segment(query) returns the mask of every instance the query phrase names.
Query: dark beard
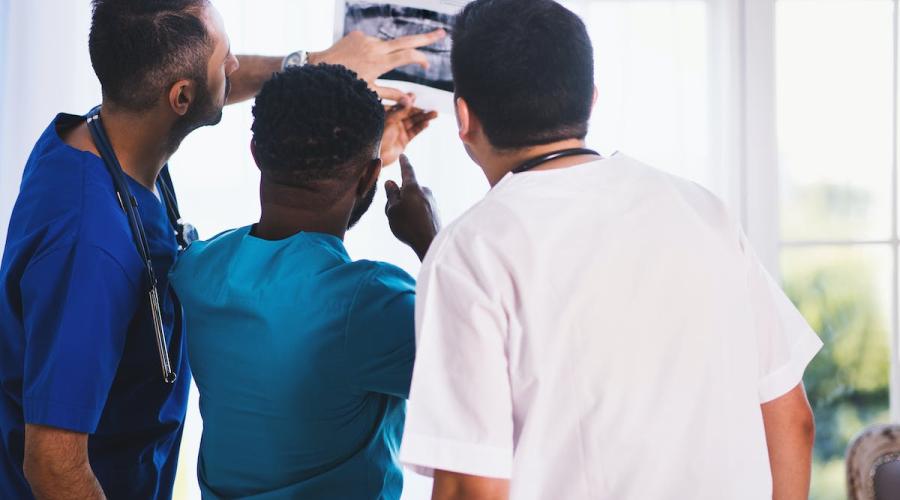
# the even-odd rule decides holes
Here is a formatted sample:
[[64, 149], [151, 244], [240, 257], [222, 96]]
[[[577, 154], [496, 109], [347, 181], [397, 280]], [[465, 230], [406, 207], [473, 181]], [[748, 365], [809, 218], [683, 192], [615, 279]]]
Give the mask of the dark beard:
[[[178, 119], [173, 126], [168, 143], [169, 153], [174, 153], [179, 147], [182, 141], [191, 133], [200, 127], [217, 125], [222, 120], [223, 109], [214, 104], [212, 95], [209, 90], [205, 81], [198, 81], [199, 92], [194, 103], [185, 115]], [[230, 80], [226, 78], [226, 99], [230, 92], [231, 84]]]
[[376, 182], [372, 189], [361, 198], [354, 207], [351, 213], [350, 220], [348, 224], [348, 230], [353, 228], [361, 219], [371, 206], [374, 200], [377, 190], [378, 184]]

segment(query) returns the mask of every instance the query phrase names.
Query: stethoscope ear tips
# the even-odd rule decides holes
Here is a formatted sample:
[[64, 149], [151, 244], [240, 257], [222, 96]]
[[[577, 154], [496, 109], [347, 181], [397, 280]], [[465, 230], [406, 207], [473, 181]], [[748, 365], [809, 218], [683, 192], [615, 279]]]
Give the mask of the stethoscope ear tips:
[[170, 384], [174, 384], [177, 378], [177, 374], [173, 372], [168, 372], [170, 373], [165, 374], [164, 379], [165, 383]]

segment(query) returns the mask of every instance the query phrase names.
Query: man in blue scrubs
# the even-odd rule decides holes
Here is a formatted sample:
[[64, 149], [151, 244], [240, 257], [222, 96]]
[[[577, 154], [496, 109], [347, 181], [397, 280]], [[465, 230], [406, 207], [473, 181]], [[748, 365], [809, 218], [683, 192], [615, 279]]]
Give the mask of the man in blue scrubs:
[[[102, 119], [133, 195], [145, 230], [161, 296], [162, 320], [174, 367], [179, 376], [174, 385], [163, 382], [146, 292], [148, 285], [129, 225], [82, 116], [58, 115], [38, 141], [27, 165], [10, 224], [0, 276], [0, 499], [171, 498], [191, 375], [187, 365], [180, 303], [167, 285], [167, 274], [179, 251], [164, 203], [159, 199], [158, 176], [169, 158], [192, 130], [219, 122], [224, 104], [252, 98], [267, 78], [281, 69], [283, 59], [232, 55], [220, 14], [205, 0], [95, 0], [89, 51], [103, 90]], [[424, 57], [414, 48], [433, 42], [439, 33], [381, 43], [355, 33], [324, 52], [289, 58], [294, 63], [338, 61], [358, 70], [370, 81], [395, 65], [421, 62]], [[425, 116], [408, 106], [393, 110], [393, 129], [403, 127], [401, 118]], [[403, 134], [393, 133], [386, 142], [388, 148], [403, 149]], [[378, 89], [396, 98], [391, 89]]]
[[[172, 271], [171, 281], [185, 305], [190, 360], [199, 391], [204, 426], [198, 469], [203, 498], [308, 499], [398, 499], [402, 488], [402, 474], [397, 459], [414, 359], [414, 280], [405, 272], [387, 263], [352, 260], [342, 243], [346, 230], [354, 225], [371, 205], [382, 164], [377, 153], [385, 116], [376, 95], [355, 74], [341, 67], [328, 65], [287, 71], [266, 84], [255, 102], [253, 152], [262, 174], [260, 223], [226, 232], [207, 242], [193, 243]], [[395, 235], [423, 258], [438, 228], [428, 191], [418, 186], [408, 162], [402, 157], [404, 187], [388, 182], [388, 216]], [[428, 121], [406, 120], [405, 133], [414, 137]]]

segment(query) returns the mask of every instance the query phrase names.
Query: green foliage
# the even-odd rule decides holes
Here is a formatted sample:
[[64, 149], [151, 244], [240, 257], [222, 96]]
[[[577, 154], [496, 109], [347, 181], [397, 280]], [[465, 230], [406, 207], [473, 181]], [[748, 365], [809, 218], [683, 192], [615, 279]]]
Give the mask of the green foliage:
[[844, 498], [844, 455], [848, 444], [858, 432], [870, 424], [887, 421], [890, 362], [888, 306], [881, 297], [887, 294], [877, 286], [883, 279], [875, 268], [875, 259], [863, 250], [830, 248], [811, 250], [792, 250], [784, 253], [785, 290], [826, 345], [807, 369], [804, 381], [816, 418], [817, 429], [812, 499], [827, 500]]

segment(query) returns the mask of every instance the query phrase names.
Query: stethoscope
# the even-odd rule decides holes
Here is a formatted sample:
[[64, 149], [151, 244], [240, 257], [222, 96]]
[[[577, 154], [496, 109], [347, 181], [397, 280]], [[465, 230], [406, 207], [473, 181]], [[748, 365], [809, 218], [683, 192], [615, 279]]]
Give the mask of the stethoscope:
[[527, 172], [556, 159], [567, 157], [587, 155], [602, 157], [599, 153], [590, 149], [582, 148], [573, 148], [552, 152], [527, 161], [511, 171], [513, 174], [517, 174]]
[[[129, 187], [123, 170], [113, 150], [100, 118], [100, 105], [87, 114], [87, 125], [97, 149], [112, 179], [114, 188], [120, 205], [127, 217], [138, 252], [144, 264], [149, 288], [147, 292], [156, 338], [156, 342], [165, 383], [173, 384], [177, 377], [172, 366], [164, 331], [157, 280], [152, 263], [150, 248], [138, 210], [138, 204]], [[162, 195], [168, 218], [176, 235], [181, 250], [186, 249], [189, 244], [197, 239], [197, 232], [191, 225], [183, 222], [181, 218], [168, 170], [167, 164], [161, 171], [157, 184], [158, 188]], [[178, 345], [173, 334], [173, 345]]]

